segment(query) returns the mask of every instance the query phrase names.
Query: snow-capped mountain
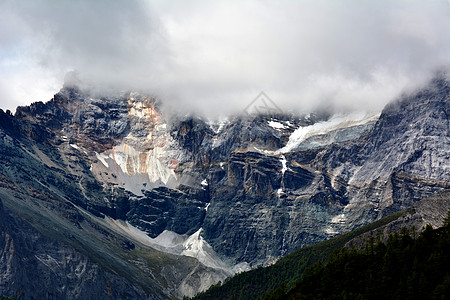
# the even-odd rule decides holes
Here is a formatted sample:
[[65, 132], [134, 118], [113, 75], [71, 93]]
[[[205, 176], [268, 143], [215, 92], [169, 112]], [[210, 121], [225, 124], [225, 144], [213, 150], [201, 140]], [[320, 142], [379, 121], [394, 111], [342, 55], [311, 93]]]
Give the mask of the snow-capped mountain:
[[[20, 246], [26, 238], [12, 234], [3, 237], [0, 249], [2, 254], [16, 251], [52, 279], [55, 273], [73, 278], [72, 282], [46, 288], [57, 297], [84, 298], [84, 285], [89, 278], [101, 282], [121, 282], [109, 286], [111, 298], [158, 298], [190, 296], [237, 272], [272, 263], [282, 256], [300, 247], [318, 242], [367, 224], [388, 214], [411, 206], [418, 200], [450, 187], [450, 88], [447, 79], [438, 76], [426, 88], [391, 103], [380, 113], [285, 115], [262, 115], [231, 118], [218, 123], [199, 118], [164, 115], [160, 100], [136, 93], [128, 93], [115, 97], [97, 98], [74, 87], [64, 87], [51, 101], [18, 108], [15, 116], [0, 110], [0, 197], [6, 209], [6, 223], [17, 217], [25, 222], [15, 226], [42, 235], [58, 249], [53, 254], [35, 253], [32, 246], [26, 254], [10, 248]], [[34, 275], [24, 264], [0, 255], [0, 265], [6, 282], [18, 281], [18, 274]], [[22, 293], [24, 298], [31, 298], [32, 289], [0, 284], [0, 294]], [[74, 255], [84, 263], [81, 269], [71, 270], [61, 267], [61, 259], [68, 266]], [[90, 296], [101, 295], [104, 291], [97, 287]], [[68, 289], [79, 291], [69, 295]]]

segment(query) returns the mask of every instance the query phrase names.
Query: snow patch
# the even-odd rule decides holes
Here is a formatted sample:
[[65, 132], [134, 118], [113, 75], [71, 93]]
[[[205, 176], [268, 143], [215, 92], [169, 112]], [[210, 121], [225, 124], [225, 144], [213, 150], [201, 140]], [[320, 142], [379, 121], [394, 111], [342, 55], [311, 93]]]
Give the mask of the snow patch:
[[210, 245], [200, 236], [202, 229], [201, 227], [199, 230], [189, 237], [186, 240], [183, 244], [183, 250], [180, 255], [183, 255], [193, 257], [197, 259], [206, 266], [217, 269], [222, 269], [230, 271], [223, 262], [220, 261]]
[[251, 268], [250, 265], [246, 262], [242, 262], [232, 267], [232, 271], [234, 275], [235, 274], [248, 271], [252, 269]]
[[284, 176], [285, 173], [287, 169], [288, 171], [287, 165], [287, 161], [284, 155], [281, 155], [280, 160], [282, 165], [282, 169], [281, 171]]
[[278, 149], [277, 151], [273, 151], [269, 150], [259, 149], [259, 148], [254, 146], [254, 148], [257, 152], [267, 155], [273, 155], [277, 154]]
[[335, 223], [336, 224], [341, 223], [345, 223], [346, 219], [346, 218], [345, 214], [341, 214], [339, 215], [338, 215], [332, 218], [331, 223]]
[[55, 268], [60, 266], [60, 264], [56, 259], [51, 256], [47, 254], [43, 254], [39, 255], [34, 255], [39, 261], [50, 269], [53, 270], [55, 270]]
[[206, 210], [204, 211], [208, 211], [208, 209], [210, 205], [210, 203], [208, 203], [204, 209]]
[[[160, 235], [153, 239], [151, 240], [154, 242], [163, 247], [168, 248], [174, 248], [178, 245], [182, 244], [184, 240], [184, 237], [174, 232], [166, 230], [164, 230]], [[141, 231], [145, 236], [146, 234], [147, 233]], [[128, 225], [131, 226], [133, 225]]]
[[211, 130], [217, 135], [212, 139], [212, 148], [216, 148], [217, 147], [221, 144], [222, 140], [222, 139], [219, 138], [219, 134], [222, 133], [223, 129], [229, 122], [230, 121], [226, 118], [218, 121], [214, 121], [210, 120], [206, 123], [210, 126]]
[[216, 133], [220, 133], [226, 124], [228, 122], [223, 122], [219, 123], [219, 125], [217, 129]]
[[312, 125], [308, 126], [299, 127], [290, 135], [288, 143], [282, 148], [276, 151], [267, 151], [275, 154], [288, 153], [296, 148], [303, 142], [310, 137], [319, 135], [323, 135], [336, 130], [346, 128], [353, 126], [363, 125], [373, 121], [375, 121], [379, 118], [379, 114], [375, 115], [368, 115], [365, 113], [359, 112], [346, 115], [335, 115], [330, 119], [326, 121], [316, 123]]
[[276, 129], [285, 129], [286, 127], [285, 125], [279, 122], [275, 121], [268, 121], [268, 125], [273, 128]]
[[109, 168], [109, 164], [106, 161], [106, 159], [109, 157], [103, 154], [96, 153], [96, 156], [99, 161], [103, 163], [102, 164], [106, 167]]
[[229, 123], [229, 119], [228, 118], [224, 118], [217, 121], [209, 120], [208, 119], [207, 123], [212, 130], [217, 134], [220, 133], [225, 126], [226, 125]]
[[177, 178], [173, 170], [161, 162], [160, 158], [164, 156], [164, 149], [161, 147], [154, 147], [153, 149], [143, 152], [138, 151], [130, 145], [124, 143], [114, 147], [110, 156], [115, 161], [122, 171], [124, 173], [129, 175], [142, 174], [146, 174], [151, 182], [156, 182], [160, 179], [166, 185], [170, 178], [171, 177]]
[[[227, 264], [221, 260], [212, 248], [203, 238], [200, 234], [202, 230], [202, 228], [190, 236], [182, 235], [167, 230], [163, 231], [160, 235], [155, 238], [151, 238], [143, 231], [126, 222], [106, 217], [105, 221], [108, 227], [133, 239], [143, 244], [163, 252], [169, 253], [177, 255], [182, 255], [196, 258], [204, 265], [216, 269], [222, 270], [230, 276], [238, 272], [251, 270], [248, 264], [244, 262], [233, 266]], [[209, 202], [207, 206], [205, 209], [209, 206]]]
[[339, 232], [335, 230], [331, 227], [327, 227], [324, 231], [326, 233], [331, 235], [335, 235], [339, 233]]
[[78, 146], [75, 144], [69, 144], [71, 147], [77, 150], [80, 150], [79, 146]]
[[204, 179], [201, 183], [202, 186], [208, 186], [208, 184], [207, 179]]

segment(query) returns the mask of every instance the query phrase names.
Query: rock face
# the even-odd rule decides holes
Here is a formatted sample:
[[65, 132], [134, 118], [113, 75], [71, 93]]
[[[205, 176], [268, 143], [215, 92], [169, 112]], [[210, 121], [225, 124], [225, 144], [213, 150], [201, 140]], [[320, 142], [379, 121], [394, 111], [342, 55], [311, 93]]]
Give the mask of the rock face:
[[[265, 265], [294, 250], [351, 230], [413, 205], [417, 201], [450, 187], [450, 166], [449, 83], [444, 77], [437, 77], [424, 89], [393, 102], [377, 115], [353, 114], [349, 115], [311, 114], [306, 116], [278, 115], [239, 117], [216, 123], [193, 117], [182, 117], [163, 114], [160, 100], [134, 93], [104, 98], [95, 97], [74, 87], [64, 87], [51, 101], [17, 109], [16, 116], [0, 111], [0, 195], [11, 214], [21, 218], [38, 232], [67, 250], [83, 257], [86, 247], [94, 252], [85, 263], [106, 284], [113, 273], [124, 282], [116, 288], [130, 284], [137, 293], [145, 291], [147, 297], [158, 297], [191, 295], [236, 272], [260, 265]], [[70, 269], [61, 269], [59, 275], [72, 274]], [[52, 255], [54, 259], [64, 261], [63, 255]], [[71, 290], [83, 284], [80, 278]], [[119, 265], [127, 271], [121, 271], [111, 265]], [[18, 294], [15, 287], [6, 294]]]
[[363, 248], [369, 239], [373, 237], [376, 241], [379, 237], [384, 242], [386, 242], [390, 234], [397, 233], [401, 233], [402, 229], [407, 228], [413, 234], [417, 236], [424, 230], [427, 225], [431, 225], [434, 229], [442, 227], [446, 218], [448, 217], [448, 213], [450, 210], [450, 189], [436, 194], [431, 197], [423, 199], [417, 202], [410, 208], [400, 213], [400, 216], [394, 220], [380, 227], [357, 236], [345, 244], [350, 250], [353, 246], [357, 249]]
[[1, 226], [0, 239], [0, 288], [1, 294], [15, 296], [22, 299], [86, 299], [93, 298], [106, 299], [146, 299], [146, 294], [142, 288], [134, 285], [124, 278], [110, 272], [106, 272], [98, 265], [92, 262], [85, 256], [64, 245], [47, 238], [18, 218], [4, 212], [0, 201], [0, 222]]
[[[442, 79], [436, 79], [425, 89], [391, 104], [384, 109], [377, 122], [358, 122], [359, 126], [345, 128], [347, 137], [354, 133], [355, 138], [319, 147], [312, 140], [320, 141], [337, 135], [344, 130], [333, 120], [306, 127], [310, 133], [316, 126], [316, 135], [304, 132], [302, 139], [300, 134], [296, 145], [282, 148], [277, 151], [268, 151], [233, 153], [227, 162], [227, 170], [217, 170], [212, 177], [216, 183], [210, 185], [211, 199], [211, 208], [205, 219], [205, 237], [219, 252], [242, 261], [265, 263], [295, 249], [362, 226], [389, 214], [409, 207], [418, 200], [450, 187], [449, 157], [450, 135], [449, 127], [450, 93], [448, 82]], [[294, 149], [285, 153], [285, 148]]]
[[[2, 282], [8, 283], [0, 287], [0, 294], [30, 299], [39, 294], [33, 288], [39, 289], [40, 298], [64, 298], [83, 299], [95, 297], [125, 299], [180, 297], [193, 294], [207, 287], [200, 282], [212, 284], [231, 275], [231, 271], [209, 267], [193, 257], [199, 253], [181, 254], [183, 249], [170, 249], [164, 252], [153, 250], [166, 241], [149, 243], [149, 237], [130, 224], [110, 221], [118, 219], [133, 221], [133, 213], [140, 207], [151, 206], [150, 213], [154, 215], [153, 208], [160, 207], [162, 216], [168, 210], [179, 215], [190, 191], [170, 190], [163, 188], [150, 190], [140, 195], [135, 195], [116, 184], [98, 180], [99, 173], [95, 173], [94, 164], [102, 164], [97, 157], [99, 147], [98, 140], [88, 141], [86, 133], [80, 134], [80, 145], [73, 143], [61, 128], [63, 122], [71, 124], [67, 119], [50, 122], [44, 111], [40, 117], [45, 126], [31, 118], [22, 111], [22, 119], [7, 113], [0, 112], [0, 151], [2, 159], [0, 181], [0, 198], [8, 209], [12, 222], [2, 216], [2, 233], [7, 247], [0, 265], [2, 269]], [[191, 232], [198, 231], [179, 222], [175, 228]], [[59, 112], [55, 103], [49, 102], [50, 109], [58, 116], [67, 114]], [[198, 203], [189, 203], [201, 217], [206, 210], [197, 208]], [[143, 210], [136, 224], [145, 224], [146, 215]], [[48, 280], [47, 284], [35, 279], [39, 273], [49, 274], [41, 280]], [[51, 260], [51, 267], [40, 266], [41, 261]], [[13, 235], [10, 230], [17, 227], [17, 232], [24, 231], [23, 235]], [[16, 282], [30, 283], [28, 288], [12, 284]], [[95, 149], [88, 153], [83, 145], [90, 145]], [[170, 206], [161, 205], [163, 194]], [[160, 224], [155, 224], [149, 227], [159, 231]], [[23, 110], [32, 111], [39, 103]], [[10, 259], [24, 257], [10, 264]], [[113, 178], [117, 174], [101, 174]], [[111, 146], [117, 143], [110, 139]], [[92, 285], [90, 281], [96, 282], [98, 286]], [[51, 281], [53, 277], [63, 277]], [[28, 260], [35, 261], [27, 265]], [[50, 285], [57, 281], [59, 285]]]

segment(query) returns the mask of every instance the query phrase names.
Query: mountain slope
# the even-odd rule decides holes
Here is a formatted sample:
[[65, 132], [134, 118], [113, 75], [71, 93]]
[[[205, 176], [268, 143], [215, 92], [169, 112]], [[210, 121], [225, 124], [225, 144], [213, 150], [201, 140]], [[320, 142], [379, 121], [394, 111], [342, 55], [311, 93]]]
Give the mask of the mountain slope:
[[[255, 265], [268, 263], [300, 247], [312, 244], [359, 227], [394, 212], [410, 207], [415, 202], [436, 192], [450, 187], [448, 179], [450, 134], [449, 127], [450, 89], [447, 81], [441, 78], [434, 81], [426, 89], [401, 99], [384, 109], [377, 122], [360, 135], [356, 134], [353, 139], [314, 148], [307, 140], [285, 153], [285, 147], [273, 148], [264, 144], [232, 152], [222, 168], [212, 166], [210, 187], [211, 203], [203, 225], [205, 238], [220, 253], [239, 261], [251, 262]], [[315, 122], [323, 128], [335, 119]], [[424, 160], [432, 163], [423, 164]]]
[[[165, 298], [170, 295], [179, 296], [186, 294], [185, 289], [191, 290], [190, 294], [194, 293], [201, 286], [200, 281], [211, 284], [229, 275], [223, 271], [210, 269], [192, 258], [160, 252], [145, 244], [134, 236], [122, 232], [111, 224], [102, 212], [115, 216], [122, 214], [120, 206], [112, 207], [105, 206], [110, 196], [115, 201], [129, 201], [125, 191], [118, 189], [106, 193], [91, 174], [85, 162], [85, 154], [70, 146], [51, 139], [53, 134], [41, 126], [19, 121], [7, 114], [3, 114], [1, 118], [3, 127], [0, 152], [2, 159], [2, 179], [0, 189], [0, 198], [16, 220], [21, 217], [27, 224], [22, 227], [29, 228], [46, 238], [36, 240], [37, 247], [45, 249], [47, 238], [53, 243], [62, 244], [65, 251], [81, 257], [85, 260], [88, 268], [101, 269], [113, 274], [129, 286], [133, 286], [138, 292], [128, 298], [142, 297]], [[35, 294], [32, 289], [23, 290], [6, 287], [2, 294], [19, 294], [26, 300]], [[19, 280], [14, 276], [21, 273], [20, 268], [27, 267], [21, 264], [17, 264], [3, 275], [6, 282]], [[59, 286], [50, 286], [42, 292], [69, 297], [64, 291], [70, 287], [63, 284]], [[125, 291], [129, 289], [117, 285], [116, 298], [127, 298]], [[15, 251], [8, 248], [5, 255], [18, 255]], [[73, 294], [73, 298], [84, 299], [86, 294]], [[60, 254], [57, 261], [63, 264], [65, 260]], [[19, 236], [17, 243], [21, 243], [25, 238]], [[31, 250], [25, 255], [35, 255]], [[80, 277], [78, 284], [84, 283]]]
[[2, 230], [0, 237], [0, 255], [1, 273], [0, 289], [2, 294], [15, 296], [21, 299], [70, 299], [84, 299], [93, 297], [117, 299], [146, 299], [146, 294], [142, 288], [133, 284], [122, 277], [110, 271], [106, 271], [97, 264], [93, 263], [90, 259], [69, 247], [47, 238], [19, 218], [4, 211], [0, 205], [0, 223]]
[[353, 247], [357, 249], [364, 247], [365, 243], [372, 237], [385, 242], [390, 234], [400, 232], [402, 228], [414, 228], [417, 235], [425, 229], [425, 225], [432, 224], [435, 229], [442, 226], [450, 208], [450, 191], [445, 191], [420, 201], [410, 208], [388, 216], [356, 230], [314, 245], [299, 249], [279, 260], [273, 265], [238, 274], [231, 278], [226, 280], [224, 284], [213, 287], [207, 291], [198, 295], [193, 299], [255, 299], [277, 289], [283, 284], [285, 292], [299, 283], [305, 270], [319, 261], [325, 262], [334, 251], [345, 247], [349, 249]]
[[344, 248], [330, 257], [326, 265], [317, 264], [307, 271], [299, 284], [285, 295], [280, 290], [274, 291], [268, 299], [334, 299], [338, 298], [387, 299], [446, 299], [450, 291], [450, 280], [448, 250], [450, 246], [450, 218], [443, 227], [434, 230], [429, 227], [417, 238], [411, 238], [406, 230], [399, 234], [391, 235], [385, 244], [381, 243], [374, 244], [367, 243], [365, 251], [349, 251]]

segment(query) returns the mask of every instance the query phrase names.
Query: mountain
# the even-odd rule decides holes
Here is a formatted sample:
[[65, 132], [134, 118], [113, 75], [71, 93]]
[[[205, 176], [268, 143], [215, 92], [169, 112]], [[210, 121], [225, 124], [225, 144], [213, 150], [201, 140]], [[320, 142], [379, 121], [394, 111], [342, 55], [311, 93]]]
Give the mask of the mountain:
[[[395, 213], [353, 231], [316, 244], [299, 249], [285, 256], [272, 265], [264, 268], [259, 268], [238, 274], [228, 279], [222, 284], [215, 285], [208, 290], [198, 295], [193, 299], [241, 299], [274, 298], [280, 292], [286, 293], [297, 286], [301, 286], [301, 280], [306, 270], [319, 262], [325, 264], [336, 251], [349, 250], [364, 250], [372, 237], [374, 242], [381, 242], [386, 243], [390, 235], [402, 233], [406, 229], [416, 238], [429, 224], [436, 228], [441, 228], [450, 210], [450, 192], [448, 190], [421, 200], [408, 209]], [[364, 268], [364, 264], [359, 267]]]
[[[38, 102], [17, 109], [16, 114], [0, 111], [0, 196], [8, 216], [45, 238], [36, 241], [42, 248], [46, 240], [56, 247], [54, 252], [72, 251], [86, 262], [85, 275], [99, 267], [97, 283], [118, 276], [123, 284], [112, 285], [109, 294], [116, 298], [136, 298], [123, 293], [123, 287], [128, 285], [142, 297], [158, 298], [190, 296], [238, 272], [273, 263], [283, 256], [299, 248], [325, 240], [368, 224], [390, 214], [410, 207], [419, 200], [450, 188], [449, 155], [449, 81], [443, 76], [437, 76], [427, 87], [392, 102], [379, 114], [340, 114], [318, 113], [301, 116], [285, 114], [238, 116], [218, 122], [190, 116], [183, 117], [170, 114], [159, 99], [134, 92], [113, 96], [98, 96], [73, 86], [66, 86], [47, 103]], [[67, 282], [57, 286], [48, 286], [48, 292], [65, 298], [73, 288]], [[33, 297], [28, 290], [0, 290], [0, 294], [21, 296], [25, 299]], [[15, 276], [23, 271], [1, 273], [12, 281], [19, 280]], [[14, 237], [19, 245], [25, 237]], [[82, 277], [73, 285], [82, 285]], [[46, 264], [36, 258], [36, 265]], [[71, 298], [85, 298], [80, 293]], [[2, 260], [2, 268], [8, 264]]]
[[[375, 123], [373, 117], [364, 118], [354, 121], [336, 117], [296, 129], [282, 148], [277, 148], [268, 142], [234, 152], [226, 162], [227, 170], [213, 170], [210, 187], [211, 203], [203, 225], [205, 239], [220, 253], [239, 261], [245, 260], [253, 265], [272, 263], [275, 259], [300, 247], [312, 244], [370, 223], [391, 213], [410, 207], [413, 203], [438, 191], [449, 188], [448, 156], [449, 142], [449, 88], [447, 80], [435, 80], [428, 88], [392, 104], [385, 108]], [[316, 146], [311, 140], [332, 138], [342, 127], [354, 132], [353, 139], [337, 143]]]
[[450, 291], [450, 283], [448, 250], [450, 246], [450, 214], [444, 226], [437, 229], [428, 226], [423, 233], [416, 238], [412, 238], [407, 230], [390, 236], [386, 243], [367, 243], [364, 251], [348, 250], [344, 248], [332, 255], [326, 265], [317, 264], [306, 271], [300, 283], [285, 295], [280, 289], [270, 294], [271, 299], [332, 299], [341, 298], [384, 299], [397, 299], [401, 298], [414, 299], [447, 299]]

